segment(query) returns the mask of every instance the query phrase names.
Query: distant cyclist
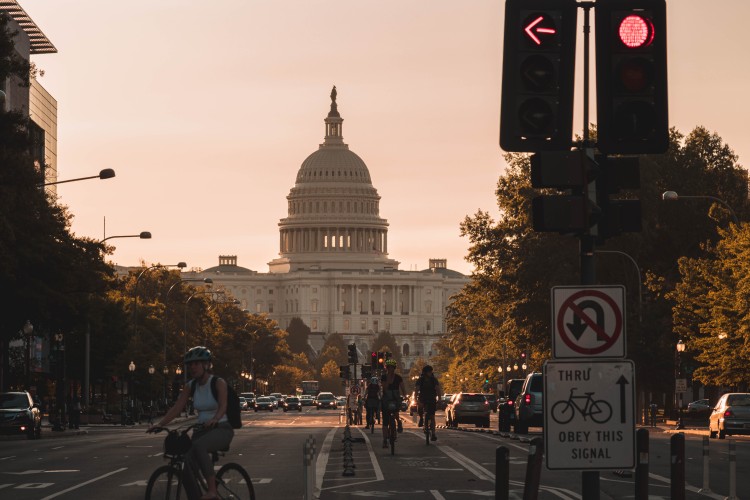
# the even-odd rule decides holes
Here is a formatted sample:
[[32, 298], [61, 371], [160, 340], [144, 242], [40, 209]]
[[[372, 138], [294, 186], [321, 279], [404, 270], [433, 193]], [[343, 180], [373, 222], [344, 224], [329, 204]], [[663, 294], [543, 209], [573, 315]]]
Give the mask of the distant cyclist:
[[398, 432], [403, 432], [402, 423], [399, 417], [399, 413], [402, 397], [406, 397], [406, 392], [402, 377], [395, 373], [397, 363], [395, 359], [389, 359], [385, 361], [386, 367], [386, 372], [381, 378], [382, 388], [383, 394], [382, 398], [383, 424], [383, 447], [388, 448], [388, 431], [389, 415], [388, 402], [395, 402], [395, 410], [392, 411], [396, 419]]
[[182, 390], [176, 402], [156, 425], [162, 428], [181, 413], [192, 396], [194, 408], [198, 413], [197, 422], [203, 424], [203, 428], [193, 433], [192, 446], [187, 457], [200, 469], [207, 483], [207, 492], [200, 500], [209, 500], [218, 499], [215, 473], [210, 452], [228, 449], [235, 433], [226, 416], [227, 402], [227, 383], [219, 377], [216, 382], [217, 398], [213, 396], [211, 388], [211, 352], [204, 346], [195, 346], [184, 355], [184, 362], [192, 380]]
[[[424, 414], [424, 418], [430, 418], [431, 440], [435, 441], [437, 438], [435, 431], [435, 423], [436, 401], [438, 397], [442, 395], [442, 391], [438, 380], [434, 375], [433, 368], [429, 365], [424, 365], [422, 372], [416, 383], [416, 395], [420, 406]], [[423, 426], [423, 419], [420, 417], [419, 427]]]
[[380, 422], [380, 415], [379, 411], [380, 403], [380, 387], [377, 377], [372, 377], [366, 389], [365, 396], [366, 422], [367, 424], [366, 429], [375, 424], [376, 417], [379, 424]]

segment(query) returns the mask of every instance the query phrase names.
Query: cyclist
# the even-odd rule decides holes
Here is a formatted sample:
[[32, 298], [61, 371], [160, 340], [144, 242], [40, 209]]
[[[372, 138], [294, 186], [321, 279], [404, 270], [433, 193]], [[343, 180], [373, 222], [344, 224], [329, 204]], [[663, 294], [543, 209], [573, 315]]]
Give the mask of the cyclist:
[[216, 382], [217, 399], [213, 395], [211, 389], [211, 378], [214, 376], [210, 373], [212, 356], [210, 350], [202, 346], [197, 346], [190, 349], [184, 356], [184, 363], [192, 380], [182, 390], [176, 402], [156, 425], [162, 428], [181, 413], [192, 396], [194, 409], [198, 412], [197, 422], [203, 424], [203, 428], [194, 432], [192, 439], [192, 446], [188, 454], [189, 461], [200, 469], [207, 483], [207, 492], [200, 500], [209, 500], [218, 499], [215, 473], [210, 453], [228, 448], [234, 436], [234, 432], [226, 417], [227, 401], [227, 384], [221, 377]]
[[379, 424], [380, 422], [380, 416], [379, 412], [380, 400], [380, 388], [377, 377], [372, 377], [366, 389], [365, 397], [366, 419], [366, 429], [370, 428], [370, 422], [374, 427], [376, 417]]
[[[436, 400], [442, 393], [441, 387], [439, 381], [434, 375], [433, 368], [429, 365], [425, 365], [422, 370], [422, 373], [416, 383], [416, 395], [420, 406], [423, 410], [425, 418], [430, 418], [431, 441], [437, 440], [435, 429], [435, 422]], [[422, 417], [420, 415], [419, 427], [423, 425]]]
[[386, 369], [386, 373], [382, 375], [381, 379], [383, 392], [382, 396], [383, 426], [383, 448], [388, 448], [388, 429], [389, 417], [388, 402], [395, 401], [396, 405], [393, 411], [397, 425], [397, 429], [399, 433], [403, 432], [402, 422], [399, 417], [399, 413], [402, 397], [406, 397], [406, 392], [403, 380], [401, 376], [395, 373], [397, 363], [395, 359], [389, 359], [385, 361]]

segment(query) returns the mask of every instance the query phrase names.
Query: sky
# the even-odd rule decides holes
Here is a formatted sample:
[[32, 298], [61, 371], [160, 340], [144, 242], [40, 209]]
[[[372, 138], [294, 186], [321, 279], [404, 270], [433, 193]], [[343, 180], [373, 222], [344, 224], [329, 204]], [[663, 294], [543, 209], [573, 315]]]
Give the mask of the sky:
[[[95, 175], [104, 167], [116, 170], [116, 178], [58, 185], [59, 201], [73, 213], [72, 230], [77, 236], [101, 239], [106, 236], [152, 232], [152, 240], [113, 239], [112, 262], [122, 265], [187, 263], [190, 269], [217, 266], [219, 255], [237, 255], [240, 266], [267, 273], [267, 263], [279, 255], [278, 221], [287, 215], [286, 199], [301, 164], [323, 141], [332, 85], [336, 85], [345, 143], [365, 161], [381, 198], [379, 214], [389, 222], [388, 251], [404, 270], [426, 269], [430, 258], [447, 258], [449, 268], [469, 274], [473, 268], [465, 259], [470, 242], [460, 235], [460, 221], [480, 210], [499, 216], [494, 190], [506, 164], [498, 143], [504, 4], [498, 0], [134, 0], [121, 2], [94, 0], [18, 0], [59, 51], [32, 57], [44, 74], [38, 81], [58, 100], [58, 178], [62, 180]], [[746, 166], [750, 148], [749, 56], [746, 29], [750, 11], [748, 0], [671, 0], [667, 1], [670, 123], [686, 134], [699, 124], [719, 134]], [[574, 132], [582, 132], [582, 37], [579, 33]]]

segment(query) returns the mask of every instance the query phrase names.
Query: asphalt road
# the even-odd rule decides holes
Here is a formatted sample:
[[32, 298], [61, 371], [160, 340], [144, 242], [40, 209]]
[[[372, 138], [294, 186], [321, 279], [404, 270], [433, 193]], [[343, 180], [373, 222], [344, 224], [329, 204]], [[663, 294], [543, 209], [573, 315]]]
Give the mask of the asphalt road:
[[[530, 436], [501, 435], [465, 426], [458, 430], [438, 429], [438, 441], [427, 446], [414, 420], [406, 414], [403, 434], [399, 435], [394, 456], [383, 447], [379, 428], [374, 435], [362, 427], [352, 427], [354, 468], [345, 472], [342, 440], [344, 429], [337, 411], [306, 408], [302, 412], [245, 413], [244, 427], [236, 432], [231, 451], [219, 462], [235, 461], [243, 465], [251, 475], [258, 499], [301, 499], [304, 493], [303, 443], [310, 437], [315, 439], [316, 461], [310, 470], [319, 499], [374, 498], [444, 499], [492, 498], [494, 494], [496, 448], [500, 446], [507, 448], [510, 456], [510, 498], [522, 498], [529, 451], [529, 437], [542, 436], [541, 429], [532, 429]], [[165, 462], [162, 455], [162, 435], [146, 435], [144, 426], [92, 426], [78, 433], [52, 433], [46, 428], [42, 440], [30, 441], [20, 438], [4, 438], [0, 443], [0, 497], [16, 500], [41, 499], [105, 498], [109, 500], [143, 498], [147, 481], [152, 471]], [[686, 436], [686, 478], [687, 498], [725, 498], [729, 493], [728, 440], [710, 442], [710, 495], [699, 494], [703, 479], [702, 435], [700, 431], [687, 431]], [[658, 430], [650, 435], [650, 476], [649, 491], [651, 498], [670, 498], [670, 433]], [[577, 471], [551, 471], [543, 467], [538, 499], [581, 499], [581, 474]], [[633, 499], [634, 485], [630, 471], [601, 471], [600, 476], [601, 498]], [[737, 496], [750, 499], [750, 439], [739, 437], [736, 441]], [[496, 415], [492, 415], [492, 429], [497, 427]], [[437, 423], [442, 424], [441, 411]]]

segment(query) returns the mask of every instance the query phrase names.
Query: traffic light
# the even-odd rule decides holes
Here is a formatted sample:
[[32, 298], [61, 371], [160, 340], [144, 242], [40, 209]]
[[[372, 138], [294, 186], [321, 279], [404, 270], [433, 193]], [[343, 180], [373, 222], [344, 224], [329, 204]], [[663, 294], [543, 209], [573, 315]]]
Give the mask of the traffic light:
[[666, 9], [665, 0], [598, 0], [595, 7], [596, 35], [597, 136], [597, 145], [600, 152], [608, 154], [617, 153], [662, 153], [667, 150], [669, 141], [668, 117]]
[[383, 369], [386, 367], [384, 365], [385, 361], [385, 356], [383, 352], [378, 352], [378, 368], [382, 370]]
[[501, 105], [500, 144], [505, 151], [529, 152], [569, 149], [572, 140], [573, 104], [577, 10], [576, 0], [506, 0]]
[[371, 378], [372, 374], [372, 367], [368, 365], [362, 365], [361, 369], [362, 379], [367, 379]]
[[372, 370], [376, 370], [377, 369], [379, 364], [378, 361], [378, 353], [376, 352], [371, 352], [371, 366]]
[[589, 194], [588, 186], [597, 176], [598, 168], [593, 159], [580, 150], [571, 151], [543, 152], [531, 155], [531, 185], [535, 188], [566, 190], [566, 194], [543, 194], [532, 199], [532, 227], [536, 232], [582, 233], [601, 219], [601, 210]]
[[599, 174], [596, 181], [597, 203], [601, 208], [604, 215], [598, 224], [597, 241], [600, 245], [608, 238], [616, 236], [624, 232], [638, 232], [642, 230], [642, 223], [641, 202], [637, 199], [611, 199], [610, 196], [618, 194], [622, 189], [631, 190], [640, 189], [640, 166], [638, 157], [608, 157], [604, 155], [596, 155], [596, 161], [599, 166]]
[[340, 367], [339, 365], [340, 374], [340, 378], [347, 380], [349, 379], [350, 373], [350, 369], [349, 365], [341, 365]]
[[356, 344], [349, 344], [348, 347], [348, 363], [351, 364], [356, 364], [358, 363], [358, 359], [357, 350]]

